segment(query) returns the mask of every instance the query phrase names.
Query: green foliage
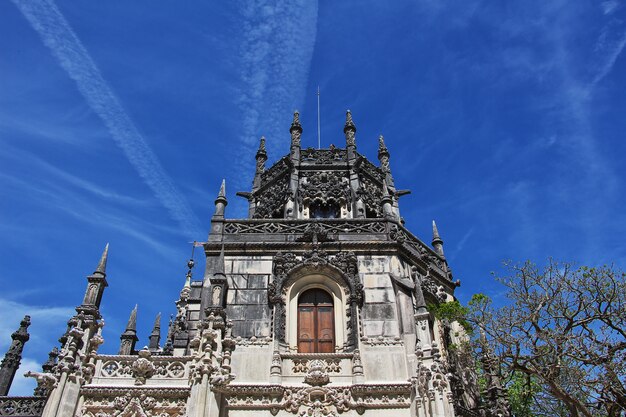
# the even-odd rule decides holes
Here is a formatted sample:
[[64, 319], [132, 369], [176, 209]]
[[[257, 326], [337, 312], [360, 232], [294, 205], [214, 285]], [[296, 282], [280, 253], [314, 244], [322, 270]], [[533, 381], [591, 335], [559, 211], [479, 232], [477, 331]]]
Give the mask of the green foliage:
[[541, 390], [541, 386], [537, 383], [535, 379], [527, 375], [518, 372], [514, 372], [507, 386], [508, 395], [512, 413], [516, 417], [533, 417], [535, 414], [533, 410], [534, 400], [536, 396]]
[[471, 325], [466, 318], [469, 313], [469, 309], [461, 305], [459, 301], [456, 300], [448, 302], [435, 304], [429, 303], [427, 305], [427, 309], [437, 318], [441, 320], [446, 320], [451, 323], [456, 321], [461, 325], [468, 334], [471, 334], [473, 330]]

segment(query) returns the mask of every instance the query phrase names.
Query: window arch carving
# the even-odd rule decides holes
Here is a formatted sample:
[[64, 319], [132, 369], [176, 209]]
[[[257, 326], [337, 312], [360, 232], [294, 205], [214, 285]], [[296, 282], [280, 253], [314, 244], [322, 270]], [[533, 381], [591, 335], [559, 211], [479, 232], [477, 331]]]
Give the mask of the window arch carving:
[[356, 346], [358, 329], [357, 324], [357, 309], [363, 304], [363, 288], [358, 275], [358, 264], [356, 256], [353, 252], [348, 251], [330, 255], [323, 250], [313, 249], [299, 257], [294, 253], [284, 253], [280, 252], [275, 255], [273, 261], [273, 280], [268, 287], [268, 302], [275, 307], [274, 316], [274, 327], [275, 337], [281, 342], [288, 343], [286, 336], [287, 292], [297, 281], [306, 276], [322, 276], [334, 283], [341, 291], [344, 303], [346, 307], [345, 316], [346, 327], [345, 346], [346, 350], [353, 350]]

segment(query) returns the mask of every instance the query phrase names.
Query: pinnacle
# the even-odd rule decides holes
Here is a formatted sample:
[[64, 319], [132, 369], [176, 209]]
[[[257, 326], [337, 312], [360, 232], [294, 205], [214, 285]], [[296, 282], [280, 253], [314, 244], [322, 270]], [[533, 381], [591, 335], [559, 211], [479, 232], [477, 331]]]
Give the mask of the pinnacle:
[[225, 179], [223, 179], [221, 184], [220, 189], [218, 196], [218, 198], [221, 197], [225, 198], [226, 197], [226, 193], [225, 190], [226, 184]]
[[136, 325], [137, 315], [138, 305], [136, 304], [134, 308], [131, 312], [126, 328], [126, 331], [136, 331]]
[[161, 314], [160, 312], [159, 312], [156, 317], [153, 328], [153, 332], [159, 330], [160, 330]]
[[356, 127], [353, 121], [351, 112], [352, 111], [348, 110], [346, 112], [346, 120], [344, 128], [344, 133], [347, 129], [351, 129], [356, 131]]
[[101, 258], [97, 267], [95, 271], [104, 275], [106, 275], [106, 268], [108, 257], [109, 243], [107, 243], [101, 256]]
[[441, 240], [437, 227], [435, 220], [432, 221], [433, 237], [433, 241], [440, 240]]
[[263, 136], [261, 136], [258, 150], [257, 151], [257, 158], [259, 158], [261, 156], [266, 156], [266, 138]]
[[296, 110], [294, 111], [293, 120], [290, 129], [290, 131], [297, 130], [302, 131], [302, 128], [299, 117], [299, 113], [298, 110]]

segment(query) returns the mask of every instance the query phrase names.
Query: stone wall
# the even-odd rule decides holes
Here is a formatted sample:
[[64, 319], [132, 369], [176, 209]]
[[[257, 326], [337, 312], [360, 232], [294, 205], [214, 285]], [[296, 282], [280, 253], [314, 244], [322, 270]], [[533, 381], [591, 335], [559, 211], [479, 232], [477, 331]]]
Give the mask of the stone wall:
[[226, 272], [229, 288], [227, 298], [227, 316], [233, 323], [233, 337], [250, 338], [271, 338], [271, 313], [267, 298], [267, 289], [271, 272], [272, 257], [227, 257], [225, 261]]

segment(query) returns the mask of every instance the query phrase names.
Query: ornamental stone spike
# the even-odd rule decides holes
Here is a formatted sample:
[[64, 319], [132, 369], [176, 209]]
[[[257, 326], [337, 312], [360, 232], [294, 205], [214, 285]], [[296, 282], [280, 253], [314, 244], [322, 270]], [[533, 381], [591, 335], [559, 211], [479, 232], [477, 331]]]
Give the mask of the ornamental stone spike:
[[154, 324], [153, 329], [149, 338], [149, 350], [153, 352], [158, 350], [160, 346], [159, 346], [161, 335], [161, 313], [159, 312], [156, 317]]
[[126, 331], [136, 331], [136, 327], [137, 313], [138, 307], [137, 303], [131, 312], [126, 328]]
[[27, 330], [30, 325], [30, 316], [26, 315], [20, 323], [19, 329], [12, 334], [12, 342], [4, 358], [0, 364], [0, 396], [6, 396], [9, 391], [15, 375], [20, 365], [22, 357], [22, 352], [25, 344], [30, 338], [29, 334]]
[[263, 160], [263, 164], [267, 159], [266, 144], [266, 138], [263, 136], [261, 136], [258, 151], [257, 149], [256, 158], [258, 160]]
[[293, 119], [292, 123], [290, 127], [290, 132], [296, 131], [302, 132], [302, 128], [299, 117], [299, 111], [295, 110], [293, 115]]
[[135, 305], [134, 309], [132, 310], [125, 330], [120, 337], [120, 346], [119, 355], [130, 355], [134, 354], [136, 342], [139, 340], [137, 336], [136, 328], [136, 324], [137, 314], [138, 305]]
[[97, 267], [93, 274], [98, 273], [99, 273], [106, 276], [106, 269], [108, 257], [109, 243], [107, 243], [101, 256], [101, 258]]
[[346, 121], [344, 127], [344, 133], [345, 133], [350, 130], [351, 130], [356, 133], [356, 127], [354, 123], [352, 118], [351, 111], [348, 109], [346, 112]]
[[432, 223], [433, 234], [432, 245], [433, 247], [440, 256], [444, 257], [443, 242], [439, 234], [435, 220], [433, 220]]
[[382, 134], [379, 136], [378, 159], [381, 160], [383, 156], [387, 156], [387, 158], [389, 157], [389, 153], [385, 143], [383, 135]]
[[300, 123], [299, 114], [298, 110], [294, 110], [293, 120], [289, 130], [291, 138], [290, 151], [290, 156], [291, 160], [295, 163], [299, 161], [300, 157], [301, 137], [303, 129]]
[[226, 190], [225, 192], [226, 182], [223, 178], [221, 185], [218, 196], [215, 201], [215, 211], [213, 217], [217, 217], [222, 218], [224, 217], [225, 207], [227, 206], [228, 202], [226, 198]]

